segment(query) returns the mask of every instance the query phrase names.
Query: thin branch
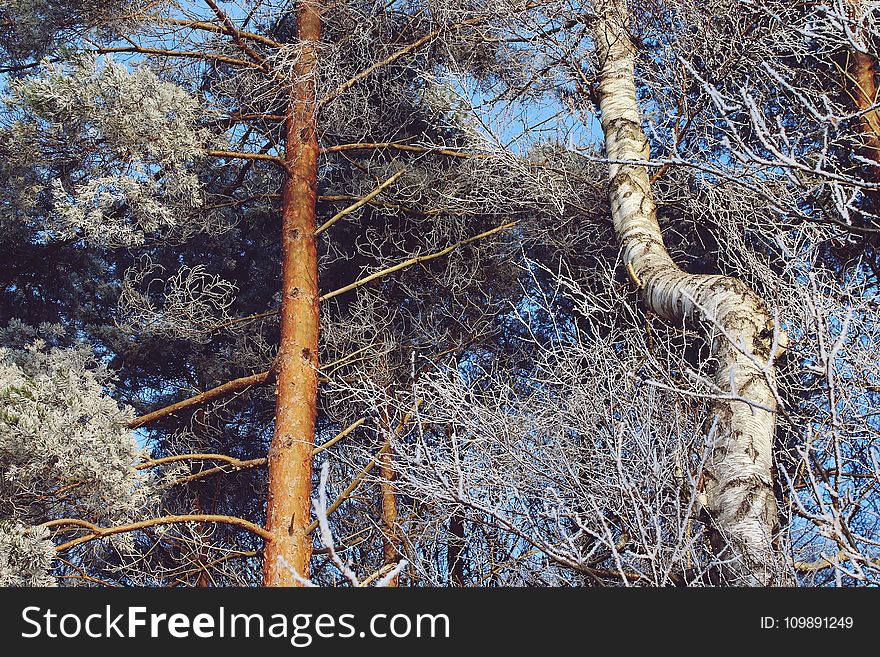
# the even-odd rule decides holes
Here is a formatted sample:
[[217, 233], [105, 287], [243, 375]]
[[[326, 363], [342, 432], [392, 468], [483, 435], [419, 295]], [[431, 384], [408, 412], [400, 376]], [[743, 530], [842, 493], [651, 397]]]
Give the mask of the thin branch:
[[229, 381], [221, 385], [203, 392], [187, 399], [156, 410], [136, 418], [126, 426], [130, 429], [135, 429], [146, 424], [151, 423], [178, 412], [192, 408], [209, 402], [226, 395], [241, 391], [251, 386], [264, 384], [268, 382], [273, 374], [271, 369], [259, 373]]
[[[391, 447], [390, 442], [386, 442], [383, 446], [358, 475], [356, 475], [349, 485], [326, 510], [326, 515], [329, 516], [339, 508], [359, 486], [367, 476], [378, 463], [381, 458]], [[319, 525], [318, 521], [314, 520], [306, 529], [307, 534], [313, 532]]]
[[[496, 227], [480, 234], [454, 244], [438, 252], [412, 258], [393, 266], [371, 274], [348, 285], [321, 296], [318, 301], [325, 301], [355, 289], [384, 276], [406, 268], [413, 265], [425, 262], [444, 256], [456, 249], [516, 225], [516, 220]], [[277, 315], [279, 311], [277, 308], [272, 310], [231, 320], [216, 327], [216, 331], [238, 324]]]
[[265, 540], [271, 540], [272, 536], [266, 529], [245, 519], [233, 516], [206, 514], [199, 515], [177, 515], [160, 517], [113, 527], [101, 527], [87, 521], [71, 518], [59, 519], [46, 522], [38, 526], [49, 528], [65, 526], [73, 526], [87, 529], [90, 533], [57, 546], [55, 551], [60, 553], [78, 545], [96, 539], [155, 526], [188, 523], [213, 523], [226, 524], [239, 527], [259, 536]]
[[[377, 453], [358, 475], [353, 479], [349, 485], [326, 510], [325, 517], [329, 518], [330, 515], [341, 506], [358, 487], [374, 467], [378, 464], [382, 457], [391, 447], [391, 440], [386, 440], [381, 448]], [[411, 413], [406, 413], [395, 430], [395, 435], [399, 435], [409, 422]], [[306, 530], [308, 535], [320, 526], [318, 520], [314, 520]], [[419, 399], [416, 403], [416, 408], [423, 402]]]
[[[393, 210], [420, 217], [436, 216], [442, 214], [443, 210], [430, 208], [425, 210], [421, 210], [396, 203], [380, 201], [374, 199], [369, 201], [369, 205], [380, 208]], [[319, 195], [317, 201], [328, 202], [349, 202], [358, 201], [361, 197], [349, 195]]]
[[[807, 573], [836, 567], [848, 561], [856, 561], [862, 559], [851, 556], [841, 551], [834, 558], [821, 556], [817, 560], [810, 562], [796, 562], [792, 565], [796, 571], [803, 573]], [[870, 565], [874, 567], [880, 566], [880, 560], [863, 559]]]
[[215, 331], [217, 331], [242, 323], [270, 317], [278, 314], [279, 310], [277, 308], [272, 310], [230, 320], [215, 327]]
[[453, 32], [468, 27], [476, 26], [486, 21], [484, 17], [477, 17], [452, 25], [439, 27], [413, 42], [402, 47], [384, 59], [375, 63], [341, 84], [318, 100], [317, 105], [318, 109], [348, 90], [360, 81], [380, 69], [391, 64], [397, 60], [429, 43], [445, 32]]
[[149, 458], [146, 461], [135, 466], [136, 469], [147, 469], [170, 463], [194, 460], [212, 460], [221, 461], [237, 469], [248, 466], [252, 461], [244, 461], [237, 458], [222, 454], [207, 453], [201, 454], [194, 453], [192, 454], [182, 454], [169, 456], [156, 459]]
[[115, 588], [121, 585], [113, 583], [88, 575], [81, 567], [63, 558], [59, 557], [58, 560], [78, 573], [77, 575], [58, 575], [57, 578], [74, 579], [78, 579], [103, 586]]
[[315, 236], [319, 235], [333, 225], [337, 221], [367, 204], [403, 175], [406, 169], [402, 169], [391, 176], [366, 195], [356, 202], [340, 211], [315, 230]]
[[366, 420], [366, 418], [361, 418], [336, 435], [336, 436], [313, 449], [312, 454], [313, 457], [337, 443], [363, 424]]
[[429, 147], [412, 145], [398, 142], [363, 142], [335, 145], [321, 148], [319, 152], [323, 154], [343, 152], [357, 150], [391, 149], [412, 152], [434, 154], [463, 158], [491, 159], [497, 156], [484, 153], [472, 153], [435, 147]]
[[442, 250], [429, 255], [417, 256], [362, 278], [348, 285], [323, 295], [320, 300], [325, 301], [355, 289], [377, 279], [419, 263], [423, 263], [446, 255], [459, 248], [514, 226], [516, 221], [504, 224], [452, 245]]
[[[38, 61], [32, 62], [25, 64], [17, 65], [13, 65], [5, 67], [0, 67], [0, 75], [4, 75], [10, 73], [19, 72], [27, 70], [41, 66], [44, 62], [44, 60], [40, 60]], [[54, 59], [49, 61], [55, 61]]]
[[246, 44], [239, 31], [229, 18], [217, 5], [213, 0], [204, 0], [223, 24], [227, 32], [239, 48], [252, 59], [260, 64], [260, 68], [265, 72], [269, 73], [266, 65], [265, 58], [251, 48]]
[[215, 150], [209, 150], [205, 152], [208, 156], [221, 158], [232, 159], [263, 160], [272, 162], [286, 168], [285, 162], [283, 158], [276, 155], [272, 155], [264, 153], [254, 153], [233, 151]]
[[348, 90], [361, 80], [367, 77], [379, 69], [391, 64], [391, 63], [431, 41], [442, 33], [443, 29], [438, 28], [415, 41], [401, 48], [391, 55], [363, 70], [345, 82], [344, 82], [318, 100], [316, 107], [319, 109], [326, 104]]
[[243, 551], [226, 554], [204, 564], [200, 564], [196, 567], [181, 571], [170, 571], [167, 576], [176, 579], [182, 583], [183, 578], [196, 573], [205, 572], [217, 565], [233, 559], [242, 558], [252, 558], [258, 556], [260, 552], [254, 551]]
[[269, 114], [255, 113], [232, 113], [228, 117], [233, 120], [249, 121], [256, 120], [260, 120], [274, 122], [284, 122], [288, 118], [284, 115]]
[[[224, 34], [228, 33], [226, 29], [212, 23], [199, 21], [160, 17], [154, 17], [159, 22], [172, 25], [176, 25], [209, 32]], [[257, 42], [272, 48], [280, 48], [284, 45], [265, 36], [246, 31], [236, 28], [237, 34], [242, 38]]]
[[[216, 474], [232, 472], [227, 468], [231, 466], [234, 471], [264, 466], [268, 463], [267, 457], [243, 460], [221, 454], [185, 454], [149, 460], [136, 466], [137, 469], [145, 469], [159, 466], [163, 464], [188, 460], [216, 460], [223, 461], [224, 465], [217, 466], [181, 477], [168, 484], [170, 486], [180, 485], [203, 479]], [[337, 443], [349, 435], [366, 421], [366, 417], [358, 420], [312, 451], [313, 457]]]
[[265, 457], [242, 461], [232, 464], [233, 470], [229, 470], [227, 465], [216, 466], [205, 470], [181, 477], [167, 484], [163, 487], [177, 486], [206, 478], [213, 475], [223, 473], [227, 473], [266, 465], [269, 460]]
[[170, 57], [186, 57], [218, 62], [260, 70], [263, 69], [258, 65], [248, 61], [222, 55], [197, 51], [176, 51], [164, 49], [135, 46], [125, 47], [105, 47], [95, 48], [92, 52], [99, 54], [132, 53], [151, 55], [156, 55]]

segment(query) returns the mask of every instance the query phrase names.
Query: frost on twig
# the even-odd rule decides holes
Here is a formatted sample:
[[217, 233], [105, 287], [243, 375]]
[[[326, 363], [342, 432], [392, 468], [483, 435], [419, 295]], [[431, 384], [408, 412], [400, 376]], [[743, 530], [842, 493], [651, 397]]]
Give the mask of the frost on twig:
[[[40, 530], [22, 534], [23, 528], [60, 517], [77, 517], [98, 523], [126, 521], [138, 517], [150, 501], [149, 478], [134, 468], [140, 451], [133, 434], [124, 427], [134, 415], [130, 409], [122, 408], [105, 392], [112, 383], [107, 372], [94, 364], [91, 349], [50, 347], [37, 330], [14, 321], [0, 332], [0, 369], [0, 496], [4, 501], [0, 517], [3, 528], [0, 550], [0, 570], [12, 568], [14, 563], [31, 574], [18, 576], [41, 581], [34, 559], [47, 567], [53, 561], [46, 557], [47, 532]], [[50, 326], [41, 331], [50, 336]]]
[[[219, 229], [197, 211], [203, 201], [199, 162], [213, 137], [197, 123], [204, 113], [197, 100], [181, 87], [163, 80], [146, 66], [131, 68], [110, 59], [80, 56], [68, 64], [49, 64], [38, 76], [11, 82], [8, 103], [16, 120], [2, 131], [11, 155], [11, 165], [30, 168], [46, 149], [56, 153], [42, 180], [13, 178], [12, 183], [23, 186], [18, 191], [35, 206], [41, 195], [50, 207], [44, 229], [64, 239], [80, 238], [99, 246], [139, 245], [157, 232], [182, 235]], [[58, 168], [70, 173], [52, 175]]]
[[162, 278], [163, 267], [153, 263], [146, 255], [138, 265], [126, 270], [119, 302], [122, 317], [121, 328], [126, 331], [160, 337], [186, 339], [195, 342], [207, 342], [217, 327], [230, 319], [228, 310], [234, 302], [236, 286], [216, 275], [210, 274], [203, 265], [181, 267], [177, 272], [166, 278]]
[[[318, 527], [320, 542], [330, 561], [336, 566], [347, 582], [352, 586], [357, 587], [368, 586], [372, 581], [374, 587], [387, 587], [401, 574], [408, 564], [406, 560], [401, 560], [392, 566], [382, 568], [378, 571], [361, 579], [352, 569], [351, 564], [344, 561], [337, 551], [329, 521], [327, 494], [329, 470], [329, 461], [325, 461], [321, 468], [320, 480], [317, 498], [313, 498], [313, 506], [315, 511]], [[312, 581], [298, 573], [288, 563], [282, 564], [290, 570], [294, 578], [304, 586], [316, 586]]]

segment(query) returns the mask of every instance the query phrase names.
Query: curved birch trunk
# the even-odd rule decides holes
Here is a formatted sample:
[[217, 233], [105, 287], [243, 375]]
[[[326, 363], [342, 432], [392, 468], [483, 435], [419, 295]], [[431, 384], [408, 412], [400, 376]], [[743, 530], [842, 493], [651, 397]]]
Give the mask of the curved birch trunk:
[[297, 78], [293, 86], [287, 123], [286, 162], [288, 173], [283, 195], [282, 226], [282, 290], [280, 342], [276, 362], [277, 375], [275, 429], [268, 456], [268, 491], [266, 528], [272, 536], [264, 548], [264, 586], [297, 586], [303, 583], [295, 577], [308, 578], [313, 542], [310, 536], [312, 471], [318, 380], [317, 370], [319, 319], [319, 298], [315, 224], [318, 148], [315, 121], [315, 88], [314, 75], [321, 24], [317, 3], [307, 2], [297, 8], [298, 35], [303, 43], [302, 54], [295, 66]]
[[710, 344], [713, 358], [718, 362], [714, 381], [724, 395], [734, 395], [752, 402], [719, 400], [714, 404], [713, 441], [704, 480], [704, 506], [711, 519], [710, 537], [713, 549], [725, 562], [721, 575], [726, 583], [742, 585], [773, 585], [784, 581], [774, 545], [778, 522], [772, 475], [772, 453], [775, 425], [774, 371], [771, 357], [774, 323], [761, 299], [740, 280], [723, 276], [690, 274], [680, 269], [666, 251], [657, 219], [646, 167], [638, 164], [619, 164], [612, 161], [648, 161], [650, 149], [641, 125], [634, 80], [635, 49], [628, 34], [629, 17], [625, 0], [598, 1], [595, 38], [601, 68], [598, 91], [606, 153], [611, 162], [609, 192], [613, 223], [631, 279], [641, 290], [646, 308], [672, 323], [688, 322], [700, 328]]

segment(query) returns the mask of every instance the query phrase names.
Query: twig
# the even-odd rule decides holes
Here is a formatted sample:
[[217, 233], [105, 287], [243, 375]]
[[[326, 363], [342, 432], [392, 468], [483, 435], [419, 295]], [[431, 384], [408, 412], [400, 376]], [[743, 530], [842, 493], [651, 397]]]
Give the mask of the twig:
[[391, 185], [405, 172], [404, 168], [387, 179], [366, 195], [351, 205], [338, 212], [314, 231], [316, 237], [333, 225], [337, 221], [367, 204], [374, 198]]
[[187, 399], [146, 414], [136, 418], [126, 426], [130, 429], [135, 429], [146, 424], [151, 423], [180, 411], [204, 404], [220, 397], [240, 391], [254, 385], [259, 385], [267, 383], [273, 375], [272, 369], [255, 374], [232, 380]]
[[265, 528], [242, 518], [224, 515], [204, 514], [200, 515], [184, 515], [166, 516], [113, 527], [100, 527], [87, 521], [71, 518], [52, 520], [38, 526], [48, 528], [64, 526], [73, 526], [87, 529], [90, 533], [57, 546], [55, 551], [60, 553], [78, 545], [96, 539], [155, 526], [186, 523], [215, 523], [226, 524], [239, 527], [255, 534], [266, 540], [271, 540], [272, 536]]

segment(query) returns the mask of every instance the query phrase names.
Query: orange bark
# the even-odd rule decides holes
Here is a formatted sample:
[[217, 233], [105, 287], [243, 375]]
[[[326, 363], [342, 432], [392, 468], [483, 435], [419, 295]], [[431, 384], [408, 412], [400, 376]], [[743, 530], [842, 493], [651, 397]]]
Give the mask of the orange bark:
[[[876, 80], [877, 69], [875, 60], [872, 55], [852, 49], [847, 60], [846, 79], [847, 92], [853, 100], [856, 107], [862, 112], [860, 117], [862, 137], [862, 150], [865, 157], [877, 163], [866, 176], [870, 182], [880, 182], [880, 113], [875, 109], [870, 109], [878, 101], [878, 90]], [[852, 18], [856, 21], [862, 10], [861, 0], [849, 0], [848, 9]], [[866, 36], [866, 41], [871, 37]]]
[[134, 429], [186, 410], [208, 403], [223, 396], [241, 391], [251, 386], [264, 384], [271, 378], [271, 371], [263, 372], [233, 380], [184, 400], [138, 417], [128, 423], [127, 428]]
[[[391, 444], [391, 432], [390, 421], [387, 408], [383, 407], [381, 411], [381, 421], [386, 434], [385, 450], [379, 462], [380, 476], [382, 526], [383, 530], [383, 551], [384, 561], [386, 565], [396, 564], [399, 560], [399, 552], [397, 548], [397, 518], [398, 514], [396, 493], [394, 487], [395, 472], [394, 467], [394, 453]], [[395, 576], [388, 583], [388, 587], [397, 587], [399, 583], [399, 576]]]
[[[393, 450], [389, 449], [382, 457], [380, 468], [382, 499], [383, 548], [384, 560], [386, 565], [396, 564], [399, 559], [399, 553], [396, 545], [397, 541], [397, 532], [396, 528], [397, 518], [397, 500], [393, 485], [395, 475], [393, 463]], [[389, 582], [388, 587], [398, 587], [398, 577], [396, 576]]]
[[318, 148], [315, 119], [315, 87], [314, 78], [317, 44], [320, 38], [321, 22], [317, 2], [299, 3], [297, 19], [299, 37], [303, 45], [301, 56], [297, 62], [287, 125], [286, 160], [288, 175], [283, 194], [282, 225], [282, 278], [281, 335], [276, 365], [277, 373], [275, 430], [268, 456], [269, 484], [266, 528], [271, 535], [264, 552], [264, 586], [301, 586], [295, 575], [308, 578], [313, 545], [308, 530], [311, 520], [312, 463], [318, 384], [318, 365], [319, 299], [315, 226]]
[[868, 176], [871, 181], [876, 182], [880, 181], [880, 113], [875, 109], [869, 109], [877, 102], [878, 92], [876, 81], [876, 65], [874, 59], [869, 54], [853, 51], [850, 56], [848, 72], [848, 77], [852, 87], [850, 92], [857, 108], [862, 111], [861, 120], [864, 156], [876, 162], [877, 166], [873, 167]]

